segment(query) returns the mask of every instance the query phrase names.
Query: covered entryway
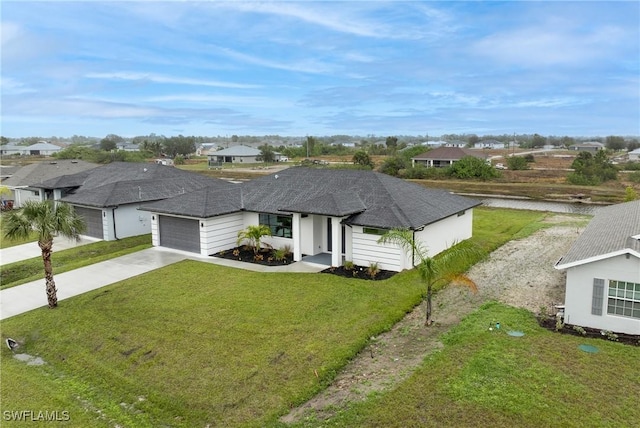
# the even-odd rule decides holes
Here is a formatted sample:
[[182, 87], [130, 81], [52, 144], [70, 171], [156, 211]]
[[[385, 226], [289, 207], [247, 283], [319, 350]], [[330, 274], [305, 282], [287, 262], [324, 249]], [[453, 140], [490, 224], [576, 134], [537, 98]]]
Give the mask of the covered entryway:
[[159, 228], [160, 246], [191, 252], [200, 253], [200, 240], [199, 221], [193, 219], [165, 216], [160, 215], [159, 218]]
[[75, 212], [84, 219], [86, 225], [86, 229], [84, 235], [100, 239], [104, 239], [103, 221], [102, 210], [83, 207], [74, 206]]

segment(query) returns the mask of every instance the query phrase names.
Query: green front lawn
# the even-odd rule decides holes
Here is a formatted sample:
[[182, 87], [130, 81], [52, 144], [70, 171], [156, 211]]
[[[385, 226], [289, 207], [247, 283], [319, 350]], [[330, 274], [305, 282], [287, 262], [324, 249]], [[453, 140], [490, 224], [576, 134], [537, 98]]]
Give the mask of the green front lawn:
[[[19, 351], [45, 359], [45, 366], [29, 366], [12, 358], [6, 346], [1, 349], [1, 389], [3, 410], [48, 410], [69, 411], [72, 426], [254, 426], [277, 425], [277, 417], [319, 392], [371, 337], [387, 329], [420, 301], [423, 290], [414, 271], [401, 273], [386, 281], [372, 282], [323, 274], [257, 273], [192, 261], [185, 261], [64, 301], [57, 310], [40, 309], [2, 321], [2, 338], [11, 337], [25, 343]], [[515, 237], [521, 237], [543, 226], [544, 213], [476, 208], [474, 241], [488, 251]], [[484, 342], [463, 338], [459, 340], [468, 343], [471, 356]], [[463, 383], [451, 393], [459, 394], [478, 385]], [[421, 395], [430, 395], [434, 389], [424, 384]], [[472, 402], [462, 409], [473, 412], [478, 406]], [[616, 362], [598, 366], [614, 370]], [[556, 345], [566, 339], [554, 335]], [[472, 264], [478, 260], [466, 260], [461, 266]]]
[[[397, 389], [356, 406], [328, 423], [309, 422], [306, 426], [401, 427], [441, 427], [445, 426], [476, 427], [633, 427], [640, 421], [640, 374], [638, 370], [640, 348], [608, 341], [563, 335], [540, 328], [531, 312], [489, 302], [444, 336], [445, 349], [428, 357], [417, 372]], [[578, 348], [582, 343], [597, 347], [598, 353], [586, 353]], [[523, 337], [511, 337], [507, 333], [510, 329], [526, 333]], [[489, 331], [488, 326], [498, 320], [502, 329]]]
[[[61, 273], [117, 257], [151, 247], [151, 235], [141, 235], [113, 241], [100, 241], [56, 252], [54, 245], [51, 259], [55, 278], [55, 274]], [[0, 289], [8, 288], [28, 282], [45, 278], [42, 258], [37, 246], [32, 258], [26, 260], [0, 266]]]

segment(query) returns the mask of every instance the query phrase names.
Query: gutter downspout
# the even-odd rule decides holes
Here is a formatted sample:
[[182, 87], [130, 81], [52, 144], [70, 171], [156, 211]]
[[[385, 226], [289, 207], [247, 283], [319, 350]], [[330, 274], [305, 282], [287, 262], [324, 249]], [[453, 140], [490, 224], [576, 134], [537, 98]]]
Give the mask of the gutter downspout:
[[116, 207], [112, 208], [112, 216], [113, 224], [114, 238], [115, 240], [119, 240], [119, 238], [117, 236], [116, 225], [115, 210], [119, 208], [119, 206], [114, 206]]

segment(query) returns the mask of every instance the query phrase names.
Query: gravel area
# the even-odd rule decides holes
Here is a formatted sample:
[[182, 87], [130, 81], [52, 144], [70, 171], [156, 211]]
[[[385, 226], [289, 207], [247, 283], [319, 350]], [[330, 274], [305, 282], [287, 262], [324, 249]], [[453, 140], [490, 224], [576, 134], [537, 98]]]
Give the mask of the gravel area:
[[424, 327], [424, 305], [418, 306], [388, 332], [372, 339], [370, 343], [336, 378], [333, 384], [308, 402], [294, 409], [280, 420], [289, 423], [309, 418], [326, 419], [355, 401], [364, 400], [370, 393], [391, 388], [408, 377], [429, 353], [442, 347], [438, 337], [487, 300], [497, 300], [512, 306], [525, 308], [535, 313], [539, 313], [542, 307], [551, 312], [553, 305], [564, 301], [564, 272], [555, 270], [553, 266], [566, 252], [581, 232], [582, 228], [566, 225], [575, 222], [575, 217], [557, 214], [548, 216], [546, 221], [554, 224], [524, 239], [510, 241], [492, 253], [487, 260], [474, 266], [467, 274], [478, 284], [478, 293], [474, 294], [463, 288], [449, 287], [434, 296], [433, 327]]

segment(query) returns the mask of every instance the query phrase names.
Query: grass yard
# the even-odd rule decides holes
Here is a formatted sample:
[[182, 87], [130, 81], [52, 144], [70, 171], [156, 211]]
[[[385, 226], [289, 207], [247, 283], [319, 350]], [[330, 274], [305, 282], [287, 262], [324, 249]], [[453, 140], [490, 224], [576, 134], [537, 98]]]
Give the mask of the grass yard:
[[[597, 339], [587, 339], [555, 333], [540, 328], [531, 312], [489, 302], [444, 336], [445, 348], [427, 358], [420, 369], [396, 390], [369, 400], [352, 408], [331, 421], [321, 424], [310, 419], [303, 426], [398, 427], [549, 427], [554, 426], [577, 427], [634, 427], [640, 420], [640, 373], [638, 367], [640, 348]], [[599, 348], [597, 353], [587, 353], [577, 348], [582, 344], [589, 344]], [[524, 332], [525, 336], [517, 338], [505, 334], [510, 328]], [[489, 331], [487, 326], [496, 321], [502, 322], [501, 330]]]
[[[47, 364], [32, 367], [13, 358], [5, 345], [0, 352], [2, 410], [68, 411], [71, 420], [66, 426], [111, 426], [144, 427], [167, 426], [276, 426], [278, 417], [323, 389], [340, 369], [366, 344], [369, 338], [389, 328], [420, 301], [423, 290], [414, 271], [401, 273], [386, 281], [372, 282], [320, 274], [256, 273], [187, 260], [65, 301], [56, 310], [40, 309], [2, 321], [2, 338], [11, 337], [24, 343], [19, 352], [41, 357]], [[464, 327], [448, 338], [446, 349], [426, 361], [425, 367], [445, 353], [457, 362], [446, 370], [466, 370], [458, 383], [450, 385], [445, 375], [441, 381], [450, 388], [441, 403], [455, 402], [459, 414], [449, 414], [449, 421], [464, 421], [489, 404], [472, 401], [473, 390], [492, 391], [494, 383], [506, 391], [502, 398], [508, 401], [514, 387], [500, 384], [510, 379], [506, 376], [494, 381], [481, 371], [482, 365], [501, 364], [511, 370], [531, 349], [481, 355], [475, 366], [468, 363], [494, 339], [506, 351], [510, 343], [526, 344], [536, 337], [548, 337], [549, 345], [536, 352], [559, 351], [543, 358], [557, 359], [567, 355], [566, 341], [575, 339], [538, 332], [525, 312], [513, 318], [506, 307], [499, 312], [480, 312], [481, 321], [466, 336]], [[545, 213], [484, 208], [475, 210], [475, 242], [487, 251], [544, 227]], [[342, 417], [358, 426], [385, 426], [375, 421], [386, 420], [398, 426], [420, 425], [411, 410], [411, 395], [430, 398], [418, 407], [431, 405], [431, 397], [440, 386], [425, 380], [426, 368], [396, 392], [407, 405], [384, 401]], [[521, 342], [506, 341], [498, 335], [486, 336], [484, 329], [496, 315], [505, 326], [511, 323], [528, 332]], [[618, 359], [582, 369], [583, 373], [598, 373], [600, 380], [619, 381], [617, 371], [622, 352], [618, 352]], [[486, 419], [503, 423], [509, 414], [499, 408]], [[540, 370], [533, 374], [556, 376], [555, 372]], [[563, 382], [541, 378], [537, 382], [559, 384]], [[461, 268], [473, 264], [477, 259], [460, 262]], [[594, 356], [601, 359], [609, 353], [602, 352]], [[384, 397], [393, 401], [395, 392]], [[580, 399], [567, 394], [566, 399]]]
[[[150, 235], [142, 235], [122, 239], [115, 241], [100, 241], [56, 252], [54, 245], [51, 259], [55, 278], [56, 274], [65, 272], [141, 250], [152, 246]], [[26, 260], [0, 266], [0, 289], [5, 289], [28, 282], [44, 278], [44, 269], [40, 251], [36, 250], [33, 258]]]

